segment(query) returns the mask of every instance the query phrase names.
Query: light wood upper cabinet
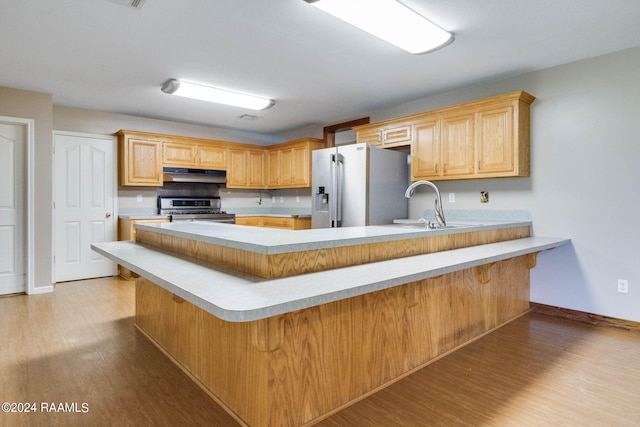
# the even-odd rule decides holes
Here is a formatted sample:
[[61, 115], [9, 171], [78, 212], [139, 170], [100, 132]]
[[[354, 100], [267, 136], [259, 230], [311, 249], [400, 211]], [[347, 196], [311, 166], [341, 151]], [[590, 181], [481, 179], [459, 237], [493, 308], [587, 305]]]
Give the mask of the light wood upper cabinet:
[[214, 169], [225, 170], [227, 165], [226, 157], [227, 151], [226, 147], [217, 146], [198, 145], [198, 166], [204, 169]]
[[124, 131], [118, 131], [119, 169], [119, 180], [121, 186], [162, 186], [162, 148], [163, 140], [159, 139], [149, 138], [145, 136], [134, 132]]
[[428, 118], [414, 124], [413, 127], [414, 140], [411, 147], [411, 175], [421, 177], [425, 179], [432, 179], [441, 176], [442, 172], [441, 145], [440, 141], [441, 135], [441, 121], [437, 119]]
[[122, 130], [117, 133], [119, 141], [119, 165], [120, 185], [127, 186], [163, 186], [162, 171], [163, 166], [225, 170], [227, 166], [227, 151], [229, 146], [242, 145], [228, 142], [133, 131]]
[[197, 146], [194, 144], [180, 143], [170, 142], [165, 142], [163, 145], [163, 166], [182, 167], [196, 167]]
[[290, 170], [285, 169], [285, 177], [290, 177], [290, 182], [292, 187], [311, 187], [311, 165], [312, 161], [311, 152], [315, 149], [324, 148], [324, 142], [311, 143], [313, 142], [309, 142], [301, 146], [291, 148], [290, 153]]
[[382, 146], [382, 129], [377, 127], [364, 127], [359, 129], [356, 134], [356, 143], [367, 143], [372, 144], [378, 146]]
[[267, 155], [267, 180], [266, 185], [270, 188], [275, 188], [279, 186], [281, 181], [280, 176], [280, 164], [281, 152], [278, 150], [270, 150]]
[[387, 121], [355, 127], [358, 142], [374, 142], [379, 137], [378, 145], [384, 148], [411, 147], [411, 179], [415, 181], [420, 179], [437, 180], [529, 176], [530, 170], [529, 116], [530, 104], [536, 99], [531, 94], [521, 91]]
[[265, 165], [266, 151], [263, 149], [229, 149], [228, 152], [229, 159], [227, 173], [227, 188], [265, 188]]
[[529, 164], [528, 155], [528, 144], [523, 147], [519, 144], [510, 143], [521, 139], [528, 139], [528, 129], [525, 135], [515, 135], [514, 125], [520, 120], [514, 120], [516, 107], [512, 102], [478, 111], [476, 127], [478, 164], [477, 169], [478, 174], [495, 176], [504, 175], [509, 176], [517, 172], [528, 175]]
[[311, 183], [311, 152], [316, 149], [324, 148], [324, 142], [319, 139], [306, 138], [276, 145], [268, 147], [268, 171], [267, 188], [301, 188], [310, 187]]
[[265, 147], [247, 145], [242, 148], [232, 148], [228, 150], [227, 187], [234, 188], [274, 189], [279, 188], [302, 188], [311, 186], [311, 152], [315, 149], [324, 148], [324, 143], [321, 139], [305, 138]]
[[357, 143], [361, 143], [366, 142], [384, 148], [390, 148], [406, 146], [410, 145], [413, 139], [413, 121], [408, 121], [398, 120], [389, 122], [380, 126], [375, 124], [371, 125], [366, 125], [359, 127], [356, 136]]
[[442, 176], [446, 177], [461, 176], [469, 175], [474, 173], [474, 113], [465, 113], [463, 114], [455, 114], [446, 116], [441, 119], [441, 141], [442, 161], [443, 165]]
[[163, 166], [182, 167], [204, 169], [211, 169], [226, 170], [227, 165], [226, 158], [227, 149], [225, 145], [216, 146], [199, 143], [179, 142], [165, 142], [163, 145]]

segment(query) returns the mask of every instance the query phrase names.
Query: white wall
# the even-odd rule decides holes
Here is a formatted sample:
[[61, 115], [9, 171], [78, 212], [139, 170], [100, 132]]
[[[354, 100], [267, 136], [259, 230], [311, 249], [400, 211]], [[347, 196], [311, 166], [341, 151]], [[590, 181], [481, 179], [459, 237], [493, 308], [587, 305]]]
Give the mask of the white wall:
[[[525, 178], [441, 182], [437, 185], [443, 193], [445, 214], [448, 209], [526, 210], [532, 213], [534, 235], [572, 238], [572, 246], [540, 254], [537, 267], [532, 270], [532, 300], [536, 302], [640, 322], [640, 145], [638, 127], [640, 116], [640, 47], [629, 50], [531, 73], [513, 78], [454, 91], [370, 114], [372, 122], [419, 112], [518, 90], [524, 90], [538, 97], [531, 107], [531, 177]], [[433, 207], [433, 195], [422, 191], [410, 201], [411, 217], [419, 217], [423, 209]], [[629, 280], [629, 294], [617, 293], [618, 278]], [[490, 191], [490, 204], [480, 204], [478, 194], [482, 190]], [[456, 203], [448, 203], [448, 192], [456, 193]]]
[[53, 106], [53, 129], [68, 131], [111, 135], [122, 129], [156, 133], [226, 141], [262, 145], [270, 145], [283, 141], [272, 135], [262, 134], [215, 127], [210, 127], [170, 121], [153, 119], [136, 116], [109, 113], [59, 106]]

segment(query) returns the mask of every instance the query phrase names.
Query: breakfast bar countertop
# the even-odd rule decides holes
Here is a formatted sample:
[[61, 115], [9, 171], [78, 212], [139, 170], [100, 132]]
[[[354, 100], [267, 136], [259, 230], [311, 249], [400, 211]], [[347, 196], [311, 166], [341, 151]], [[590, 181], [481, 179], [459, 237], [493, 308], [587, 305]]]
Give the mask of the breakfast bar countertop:
[[349, 246], [409, 239], [414, 238], [488, 230], [532, 226], [531, 221], [514, 221], [506, 220], [492, 221], [488, 220], [476, 221], [467, 220], [454, 223], [456, 227], [431, 230], [419, 227], [408, 227], [401, 224], [301, 230], [286, 230], [238, 226], [231, 224], [204, 222], [184, 222], [149, 224], [135, 224], [137, 229], [248, 251], [268, 255]]
[[570, 243], [570, 239], [537, 237], [519, 239], [366, 264], [277, 279], [265, 279], [217, 268], [211, 264], [151, 249], [132, 242], [105, 242], [92, 244], [93, 249], [206, 311], [224, 320], [235, 322], [252, 321], [356, 296], [411, 282], [502, 260], [563, 246]]

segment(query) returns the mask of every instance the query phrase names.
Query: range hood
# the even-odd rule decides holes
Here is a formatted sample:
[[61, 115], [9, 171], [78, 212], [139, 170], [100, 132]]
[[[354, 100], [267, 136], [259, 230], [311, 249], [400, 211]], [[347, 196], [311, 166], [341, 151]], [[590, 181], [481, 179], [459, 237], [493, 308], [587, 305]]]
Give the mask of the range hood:
[[163, 170], [163, 181], [166, 182], [189, 183], [207, 183], [222, 184], [226, 183], [226, 171], [218, 170], [210, 170], [186, 168], [164, 167]]

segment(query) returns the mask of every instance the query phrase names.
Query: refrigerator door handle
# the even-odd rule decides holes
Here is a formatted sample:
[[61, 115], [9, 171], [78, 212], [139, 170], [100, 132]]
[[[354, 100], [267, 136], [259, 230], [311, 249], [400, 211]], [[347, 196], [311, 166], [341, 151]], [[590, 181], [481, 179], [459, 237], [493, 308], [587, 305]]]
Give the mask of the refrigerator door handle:
[[342, 199], [343, 195], [342, 192], [343, 188], [344, 166], [344, 157], [341, 153], [336, 153], [336, 178], [335, 180], [336, 186], [334, 194], [336, 195], [335, 205], [336, 207], [336, 226], [341, 228], [342, 224]]
[[329, 215], [330, 227], [341, 227], [341, 188], [342, 184], [341, 180], [342, 176], [343, 156], [338, 153], [336, 148], [336, 153], [331, 155], [331, 168], [330, 172], [331, 182], [331, 190], [330, 197], [334, 198], [330, 202], [330, 210]]

